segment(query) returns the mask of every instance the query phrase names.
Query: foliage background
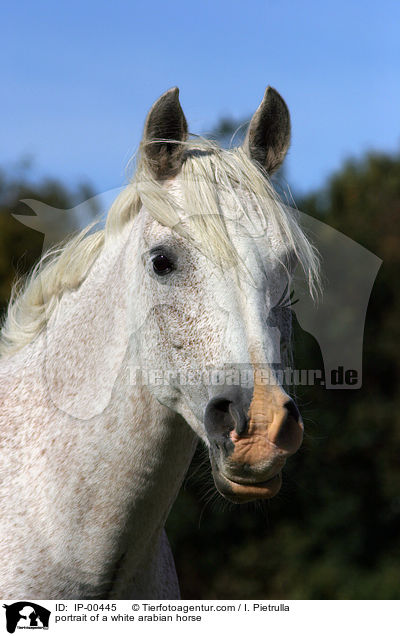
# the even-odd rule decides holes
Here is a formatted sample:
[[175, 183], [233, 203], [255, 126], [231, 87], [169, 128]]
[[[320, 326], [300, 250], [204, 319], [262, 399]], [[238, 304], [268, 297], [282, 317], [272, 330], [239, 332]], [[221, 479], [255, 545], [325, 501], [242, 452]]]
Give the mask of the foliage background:
[[[204, 448], [198, 449], [187, 478], [168, 521], [167, 529], [173, 549], [184, 598], [213, 599], [234, 598], [297, 599], [366, 599], [398, 598], [400, 587], [399, 548], [400, 522], [400, 478], [399, 375], [400, 309], [397, 295], [400, 248], [398, 225], [400, 206], [400, 155], [368, 154], [356, 161], [349, 161], [317, 191], [297, 201], [299, 208], [331, 225], [360, 243], [384, 260], [372, 292], [367, 315], [364, 342], [363, 387], [356, 391], [328, 391], [321, 387], [302, 387], [297, 398], [307, 428], [303, 448], [290, 461], [284, 473], [284, 484], [280, 494], [268, 503], [239, 506], [228, 504], [215, 492]], [[90, 186], [82, 185], [73, 191], [52, 178], [32, 183], [28, 169], [0, 171], [0, 309], [4, 311], [15, 275], [29, 271], [42, 252], [43, 236], [13, 219], [12, 213], [31, 213], [20, 199], [34, 198], [59, 208], [69, 208], [91, 196]], [[296, 364], [300, 368], [321, 368], [320, 350], [314, 339], [295, 324]]]

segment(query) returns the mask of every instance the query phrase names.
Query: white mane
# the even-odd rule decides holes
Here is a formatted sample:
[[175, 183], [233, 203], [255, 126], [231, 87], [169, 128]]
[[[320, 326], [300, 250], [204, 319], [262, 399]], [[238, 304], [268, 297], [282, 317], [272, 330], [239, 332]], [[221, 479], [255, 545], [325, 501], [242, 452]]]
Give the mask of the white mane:
[[[237, 262], [237, 254], [230, 241], [222, 211], [221, 197], [228, 196], [240, 213], [247, 216], [251, 213], [263, 227], [271, 228], [290, 253], [294, 253], [308, 279], [310, 292], [313, 297], [319, 285], [319, 268], [317, 253], [301, 229], [293, 212], [280, 201], [268, 178], [247, 156], [241, 148], [223, 150], [216, 143], [202, 139], [195, 139], [184, 143], [186, 150], [181, 172], [178, 177], [184, 198], [184, 207], [176, 201], [172, 191], [153, 178], [149, 165], [142, 152], [134, 178], [117, 198], [109, 210], [105, 229], [91, 234], [92, 225], [66, 244], [44, 255], [24, 284], [15, 284], [0, 339], [0, 355], [12, 354], [34, 340], [44, 327], [64, 292], [78, 288], [85, 278], [106, 243], [135, 216], [143, 205], [156, 220], [185, 236], [220, 264]], [[190, 237], [180, 223], [185, 217], [185, 210], [190, 212]], [[251, 201], [251, 206], [244, 204]]]

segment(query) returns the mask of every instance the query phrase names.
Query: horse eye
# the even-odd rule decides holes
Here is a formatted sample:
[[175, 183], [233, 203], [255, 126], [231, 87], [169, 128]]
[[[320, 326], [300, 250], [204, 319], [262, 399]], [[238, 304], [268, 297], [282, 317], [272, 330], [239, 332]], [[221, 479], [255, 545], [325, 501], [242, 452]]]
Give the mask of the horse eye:
[[163, 254], [159, 254], [154, 257], [152, 261], [153, 267], [154, 272], [159, 276], [163, 276], [171, 272], [174, 268], [173, 264], [167, 256]]

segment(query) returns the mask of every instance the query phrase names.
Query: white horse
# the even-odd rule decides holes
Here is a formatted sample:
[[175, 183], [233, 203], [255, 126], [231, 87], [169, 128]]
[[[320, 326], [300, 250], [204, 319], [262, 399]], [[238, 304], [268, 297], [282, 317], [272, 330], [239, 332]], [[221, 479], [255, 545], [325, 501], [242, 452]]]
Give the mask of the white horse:
[[281, 165], [290, 143], [290, 120], [286, 104], [275, 90], [269, 88], [251, 121], [244, 147], [224, 151], [213, 142], [187, 139], [187, 126], [176, 89], [169, 90], [153, 106], [148, 115], [135, 178], [118, 197], [109, 212], [105, 229], [80, 235], [57, 252], [45, 257], [11, 302], [2, 332], [0, 368], [0, 426], [2, 474], [0, 514], [0, 597], [5, 598], [178, 598], [179, 588], [164, 525], [192, 457], [198, 437], [207, 445], [216, 487], [225, 498], [238, 503], [275, 496], [281, 485], [281, 468], [302, 443], [303, 427], [297, 408], [273, 374], [281, 361], [280, 348], [290, 333], [290, 312], [286, 304], [290, 273], [298, 262], [309, 277], [311, 292], [318, 278], [317, 256], [290, 210], [280, 202], [267, 176]]

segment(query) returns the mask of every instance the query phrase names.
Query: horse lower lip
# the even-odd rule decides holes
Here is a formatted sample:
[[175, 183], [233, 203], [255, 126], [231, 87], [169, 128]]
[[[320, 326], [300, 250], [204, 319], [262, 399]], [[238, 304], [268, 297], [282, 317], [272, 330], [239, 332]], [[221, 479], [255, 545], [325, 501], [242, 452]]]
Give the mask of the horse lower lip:
[[279, 472], [267, 480], [256, 482], [249, 482], [245, 483], [236, 481], [228, 477], [223, 473], [214, 472], [214, 479], [218, 490], [225, 498], [235, 503], [243, 503], [259, 499], [268, 499], [274, 496], [279, 492], [281, 485], [281, 473]]
[[273, 483], [276, 479], [280, 477], [280, 472], [278, 472], [272, 477], [266, 480], [262, 481], [255, 482], [247, 481], [237, 481], [224, 475], [223, 476], [231, 482], [236, 484], [240, 486], [249, 487], [261, 487], [259, 488], [267, 487]]

